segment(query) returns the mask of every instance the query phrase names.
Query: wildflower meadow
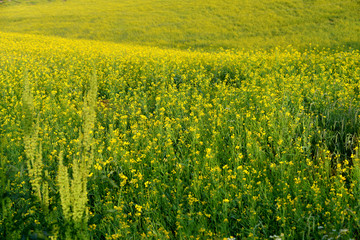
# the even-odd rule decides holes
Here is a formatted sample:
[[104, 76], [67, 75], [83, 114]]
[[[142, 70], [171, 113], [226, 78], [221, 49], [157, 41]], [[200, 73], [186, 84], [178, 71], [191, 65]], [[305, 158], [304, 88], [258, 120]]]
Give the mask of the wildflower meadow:
[[0, 239], [357, 239], [360, 235], [360, 162], [359, 158], [360, 130], [360, 50], [342, 50], [311, 48], [300, 52], [290, 46], [282, 49], [244, 51], [236, 50], [222, 50], [215, 52], [164, 49], [86, 40], [76, 40], [12, 33], [0, 33]]

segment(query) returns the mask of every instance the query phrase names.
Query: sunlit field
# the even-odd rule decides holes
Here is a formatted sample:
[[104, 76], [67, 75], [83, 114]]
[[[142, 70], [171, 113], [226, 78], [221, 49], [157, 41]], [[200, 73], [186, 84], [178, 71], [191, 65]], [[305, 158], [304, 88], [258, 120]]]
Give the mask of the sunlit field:
[[91, 39], [160, 47], [185, 49], [192, 48], [216, 51], [221, 47], [227, 49], [234, 48], [243, 49], [269, 49], [291, 45], [298, 50], [308, 49], [309, 42], [314, 46], [335, 48], [342, 47], [350, 47], [360, 49], [360, 0], [207, 0], [70, 0], [2, 0], [3, 4], [0, 3], [0, 31], [59, 36], [69, 38]]
[[142, 47], [83, 40], [71, 40], [30, 35], [0, 33], [0, 102], [1, 212], [0, 237], [4, 239], [227, 239], [267, 239], [279, 237], [283, 239], [306, 239], [355, 238], [359, 236], [360, 178], [359, 148], [360, 102], [359, 91], [360, 51], [333, 51], [322, 49], [300, 52], [293, 49], [265, 51], [225, 51], [209, 53]]
[[360, 2], [356, 0], [333, 1], [317, 0], [200, 0], [196, 1], [136, 0], [17, 0], [0, 0], [0, 239], [86, 239], [103, 240], [122, 239], [230, 240], [253, 239], [360, 239]]

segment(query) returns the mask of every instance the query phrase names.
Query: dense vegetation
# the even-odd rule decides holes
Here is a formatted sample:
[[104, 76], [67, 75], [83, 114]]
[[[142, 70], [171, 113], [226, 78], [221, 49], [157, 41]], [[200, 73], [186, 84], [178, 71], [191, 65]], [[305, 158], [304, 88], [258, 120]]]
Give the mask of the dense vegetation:
[[360, 237], [360, 51], [360, 2], [352, 0], [336, 1], [310, 0], [229, 1], [101, 0], [22, 0], [14, 1], [2, 0], [0, 4], [0, 239], [278, 239], [356, 239]]
[[359, 160], [359, 97], [360, 55], [358, 51], [298, 51], [291, 49], [284, 51], [270, 51], [205, 53], [130, 46], [89, 41], [0, 33], [0, 102], [1, 210], [1, 238], [18, 239], [22, 237], [43, 238], [49, 236], [73, 239], [76, 233], [81, 237], [99, 239], [157, 239], [228, 238], [232, 236], [238, 239], [283, 236], [287, 239], [359, 236], [360, 165]]

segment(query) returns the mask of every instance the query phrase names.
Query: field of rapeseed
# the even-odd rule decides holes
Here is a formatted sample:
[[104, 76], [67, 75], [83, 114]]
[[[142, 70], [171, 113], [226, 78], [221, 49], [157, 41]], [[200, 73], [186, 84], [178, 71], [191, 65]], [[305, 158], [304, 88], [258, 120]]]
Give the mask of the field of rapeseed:
[[0, 34], [0, 239], [267, 239], [347, 239], [360, 237], [360, 162], [359, 158], [360, 100], [360, 52], [321, 49], [299, 52], [291, 48], [280, 50], [243, 52], [239, 51], [221, 51], [217, 53], [172, 50], [88, 41], [5, 33]]

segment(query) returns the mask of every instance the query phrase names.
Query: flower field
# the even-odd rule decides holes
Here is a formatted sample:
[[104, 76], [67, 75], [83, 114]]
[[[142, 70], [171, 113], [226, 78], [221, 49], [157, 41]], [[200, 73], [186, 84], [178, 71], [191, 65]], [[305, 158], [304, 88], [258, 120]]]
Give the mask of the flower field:
[[357, 239], [360, 235], [360, 166], [359, 151], [360, 137], [360, 52], [356, 50], [336, 50], [318, 49], [298, 51], [291, 48], [262, 51], [237, 51], [225, 50], [209, 53], [198, 51], [172, 50], [84, 40], [68, 40], [60, 38], [0, 32], [0, 234], [1, 239], [277, 239]]

